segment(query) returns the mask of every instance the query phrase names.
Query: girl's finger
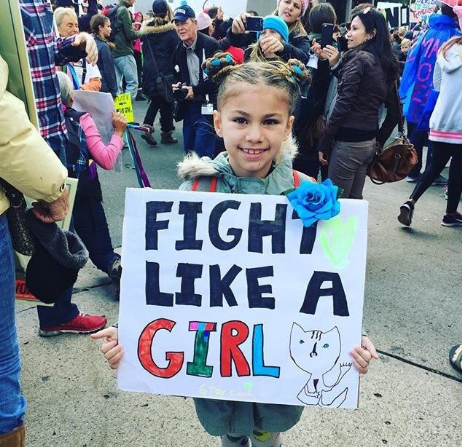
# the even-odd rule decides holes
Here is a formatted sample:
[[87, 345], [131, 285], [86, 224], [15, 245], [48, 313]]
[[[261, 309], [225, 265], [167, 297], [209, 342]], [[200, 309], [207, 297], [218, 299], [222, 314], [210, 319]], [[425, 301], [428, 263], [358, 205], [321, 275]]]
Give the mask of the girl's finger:
[[105, 354], [109, 351], [117, 346], [118, 342], [117, 340], [113, 340], [103, 344], [100, 349], [103, 354]]

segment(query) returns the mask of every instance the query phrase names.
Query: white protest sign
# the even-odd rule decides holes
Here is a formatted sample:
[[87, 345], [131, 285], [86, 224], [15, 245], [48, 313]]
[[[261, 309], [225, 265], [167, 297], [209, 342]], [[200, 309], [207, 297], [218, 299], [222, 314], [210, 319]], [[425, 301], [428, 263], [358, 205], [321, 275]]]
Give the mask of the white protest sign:
[[332, 219], [307, 228], [302, 225], [285, 196], [223, 194], [142, 189], [127, 189], [122, 252], [123, 269], [119, 323], [119, 340], [125, 353], [118, 371], [118, 387], [123, 390], [205, 398], [270, 403], [356, 408], [358, 404], [358, 373], [351, 364], [350, 349], [360, 344], [365, 275], [367, 220], [367, 201], [341, 200], [341, 213]]
[[414, 3], [412, 3], [410, 7], [411, 13], [410, 22], [417, 22], [421, 20], [426, 16], [431, 15], [435, 10], [436, 4], [436, 0], [419, 0]]

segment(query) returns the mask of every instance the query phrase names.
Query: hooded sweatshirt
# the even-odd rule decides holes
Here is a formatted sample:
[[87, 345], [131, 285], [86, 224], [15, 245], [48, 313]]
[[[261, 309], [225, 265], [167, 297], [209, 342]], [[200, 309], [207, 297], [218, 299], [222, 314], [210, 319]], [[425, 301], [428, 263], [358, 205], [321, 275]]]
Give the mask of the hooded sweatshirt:
[[441, 54], [438, 56], [433, 78], [434, 88], [440, 92], [432, 115], [430, 119], [430, 140], [435, 141], [462, 145], [462, 95], [456, 93], [462, 89], [462, 45], [456, 43], [447, 52], [445, 57]]

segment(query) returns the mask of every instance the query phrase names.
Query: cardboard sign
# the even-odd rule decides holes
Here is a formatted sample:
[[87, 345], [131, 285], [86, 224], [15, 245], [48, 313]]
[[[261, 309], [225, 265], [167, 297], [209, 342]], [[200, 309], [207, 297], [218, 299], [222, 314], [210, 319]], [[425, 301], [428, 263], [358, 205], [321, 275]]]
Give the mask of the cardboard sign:
[[119, 323], [119, 339], [125, 353], [118, 372], [118, 387], [125, 390], [218, 399], [298, 405], [356, 408], [358, 403], [358, 373], [351, 364], [350, 349], [360, 344], [365, 275], [367, 212], [367, 202], [356, 200], [341, 200], [341, 214], [328, 221], [320, 221], [314, 226], [304, 227], [286, 197], [153, 190], [146, 189], [127, 189], [122, 252], [123, 267]]
[[131, 97], [129, 93], [124, 93], [117, 96], [114, 100], [114, 104], [116, 112], [118, 112], [124, 115], [129, 123], [135, 122], [133, 109]]

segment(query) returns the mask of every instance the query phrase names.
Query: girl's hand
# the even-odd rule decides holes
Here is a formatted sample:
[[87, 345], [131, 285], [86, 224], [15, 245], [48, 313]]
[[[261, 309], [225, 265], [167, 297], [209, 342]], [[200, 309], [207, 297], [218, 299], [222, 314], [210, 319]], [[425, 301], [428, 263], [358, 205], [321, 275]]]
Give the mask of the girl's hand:
[[361, 347], [356, 347], [350, 353], [353, 358], [353, 364], [360, 373], [360, 377], [362, 377], [368, 372], [369, 362], [373, 359], [379, 359], [377, 352], [375, 347], [371, 341], [367, 336], [362, 336], [361, 343]]
[[246, 33], [246, 19], [249, 15], [246, 13], [241, 13], [240, 15], [233, 20], [231, 32], [234, 34], [242, 34]]
[[105, 339], [100, 349], [109, 363], [110, 368], [117, 369], [120, 363], [120, 361], [123, 355], [123, 348], [118, 343], [118, 329], [114, 327], [110, 327], [102, 330], [94, 334], [91, 334], [91, 338], [96, 339]]
[[121, 114], [117, 112], [113, 112], [112, 119], [112, 124], [114, 128], [114, 133], [120, 137], [122, 137], [124, 133], [127, 126], [128, 122], [124, 115]]
[[282, 43], [276, 38], [272, 36], [262, 38], [259, 42], [259, 43], [261, 50], [266, 57], [277, 53], [278, 52], [283, 51], [284, 47]]
[[328, 159], [324, 153], [320, 151], [318, 153], [318, 158], [320, 163], [324, 166], [328, 165]]

